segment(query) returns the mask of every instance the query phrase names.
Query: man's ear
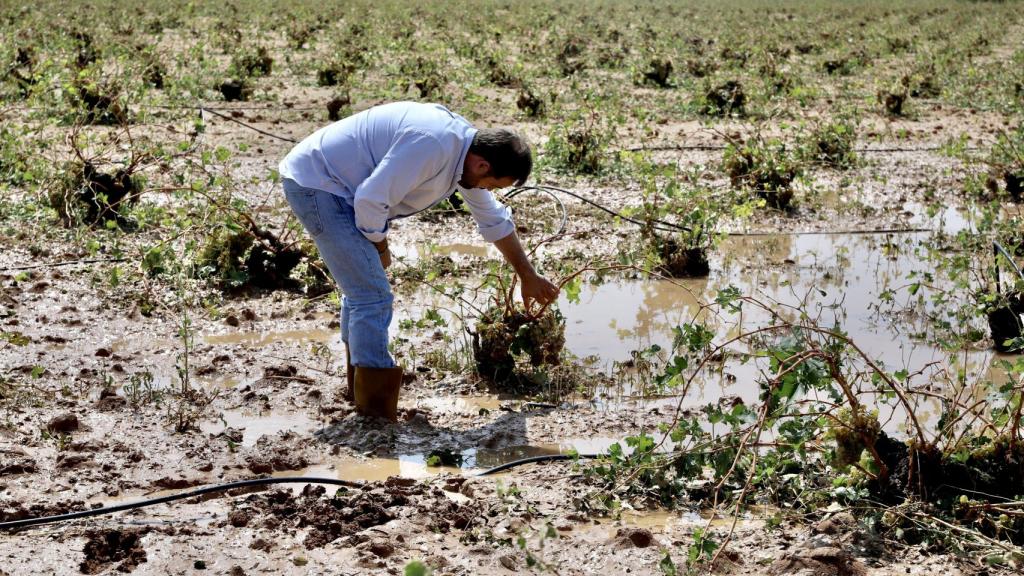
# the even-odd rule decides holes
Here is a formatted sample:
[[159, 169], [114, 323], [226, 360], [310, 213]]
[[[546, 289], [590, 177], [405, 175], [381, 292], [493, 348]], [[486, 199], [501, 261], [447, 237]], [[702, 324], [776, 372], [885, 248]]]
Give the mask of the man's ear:
[[487, 175], [490, 173], [491, 167], [490, 163], [485, 159], [481, 157], [476, 157], [476, 163], [475, 168], [478, 176], [482, 177]]

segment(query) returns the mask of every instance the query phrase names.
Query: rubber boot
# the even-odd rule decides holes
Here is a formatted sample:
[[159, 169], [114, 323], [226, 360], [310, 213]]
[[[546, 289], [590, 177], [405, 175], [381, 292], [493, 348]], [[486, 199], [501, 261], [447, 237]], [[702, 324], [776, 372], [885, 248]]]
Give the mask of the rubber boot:
[[356, 366], [354, 380], [354, 395], [356, 411], [365, 416], [373, 416], [387, 419], [393, 422], [397, 422], [397, 408], [403, 372], [402, 367], [386, 368], [376, 368]]
[[351, 362], [351, 355], [346, 344], [346, 388], [343, 394], [344, 399], [350, 402], [354, 402], [355, 368]]

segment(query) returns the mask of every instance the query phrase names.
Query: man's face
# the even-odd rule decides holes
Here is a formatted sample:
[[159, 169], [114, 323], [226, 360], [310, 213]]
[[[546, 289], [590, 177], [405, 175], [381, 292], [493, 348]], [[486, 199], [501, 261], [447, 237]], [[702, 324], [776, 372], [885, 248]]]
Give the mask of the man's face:
[[509, 187], [514, 185], [516, 180], [512, 177], [495, 178], [491, 173], [489, 167], [481, 167], [480, 172], [475, 173], [472, 169], [468, 170], [464, 173], [460, 183], [467, 188], [479, 188], [486, 189], [491, 191]]

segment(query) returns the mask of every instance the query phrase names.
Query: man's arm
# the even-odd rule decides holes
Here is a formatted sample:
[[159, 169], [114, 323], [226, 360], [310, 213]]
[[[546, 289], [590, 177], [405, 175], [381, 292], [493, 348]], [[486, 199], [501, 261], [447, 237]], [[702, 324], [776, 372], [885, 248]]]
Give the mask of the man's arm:
[[514, 269], [520, 280], [522, 297], [524, 305], [528, 311], [534, 301], [544, 305], [552, 301], [558, 296], [559, 288], [536, 272], [523, 249], [514, 229], [511, 233], [495, 241], [494, 244]]

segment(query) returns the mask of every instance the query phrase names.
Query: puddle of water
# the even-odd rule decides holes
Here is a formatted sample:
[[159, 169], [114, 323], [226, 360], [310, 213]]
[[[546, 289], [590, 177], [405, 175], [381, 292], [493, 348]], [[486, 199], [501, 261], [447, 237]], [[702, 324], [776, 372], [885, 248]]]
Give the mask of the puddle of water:
[[277, 343], [329, 342], [333, 340], [341, 340], [338, 330], [318, 329], [310, 330], [274, 331], [244, 332], [234, 332], [222, 334], [204, 334], [200, 337], [203, 343], [213, 345], [241, 345], [249, 347], [263, 347]]
[[914, 215], [909, 218], [909, 224], [914, 227], [930, 228], [950, 234], [956, 234], [962, 231], [973, 229], [972, 221], [976, 216], [966, 207], [949, 204], [935, 207], [919, 202], [907, 202], [904, 206], [905, 211]]
[[243, 380], [236, 376], [226, 375], [228, 376], [219, 376], [211, 378], [199, 377], [193, 377], [193, 380], [208, 390], [213, 388], [227, 390], [237, 387]]
[[460, 466], [427, 466], [427, 454], [421, 453], [400, 455], [394, 458], [349, 456], [327, 459], [324, 463], [298, 470], [278, 473], [275, 476], [321, 476], [353, 481], [381, 481], [393, 476], [420, 479], [443, 473], [464, 474], [475, 474], [487, 469], [521, 459], [538, 456], [562, 454], [574, 449], [581, 454], [606, 452], [608, 447], [619, 440], [612, 438], [591, 438], [587, 439], [575, 439], [558, 444], [520, 445], [497, 449], [469, 448], [460, 452], [462, 461]]
[[[629, 360], [631, 350], [641, 350], [655, 344], [670, 350], [673, 338], [673, 328], [693, 320], [700, 311], [700, 302], [712, 302], [719, 290], [731, 285], [771, 306], [773, 310], [785, 316], [799, 306], [817, 318], [820, 326], [839, 325], [872, 359], [880, 359], [889, 370], [906, 369], [910, 374], [935, 362], [954, 376], [959, 368], [967, 371], [969, 382], [983, 381], [993, 358], [991, 350], [972, 351], [953, 358], [945, 351], [914, 340], [908, 335], [922, 330], [925, 326], [887, 312], [879, 303], [881, 294], [888, 290], [905, 291], [908, 272], [933, 268], [915, 249], [927, 237], [924, 233], [890, 235], [798, 235], [728, 238], [717, 251], [721, 258], [708, 279], [674, 281], [660, 280], [611, 282], [583, 287], [579, 303], [569, 303], [563, 295], [558, 304], [567, 320], [566, 347], [578, 356], [596, 355], [606, 363]], [[726, 395], [736, 395], [748, 402], [757, 402], [759, 364], [727, 358], [718, 373], [709, 371], [684, 403], [684, 407], [699, 406]], [[747, 306], [740, 316], [726, 314], [707, 319], [720, 340], [773, 321], [769, 313]], [[926, 422], [939, 417], [941, 406], [938, 399], [919, 399], [915, 411]], [[650, 402], [675, 406], [676, 398]], [[891, 419], [893, 423], [905, 420], [898, 412]], [[605, 395], [615, 399], [615, 391], [605, 391]], [[635, 392], [619, 390], [620, 396]]]
[[391, 248], [394, 256], [404, 258], [418, 260], [439, 256], [447, 256], [457, 260], [462, 257], [488, 258], [500, 258], [500, 253], [492, 244], [481, 241], [481, 244], [457, 243], [444, 244], [418, 243], [411, 244], [401, 243], [393, 244]]
[[414, 406], [428, 408], [434, 411], [445, 412], [457, 412], [476, 415], [482, 410], [491, 411], [496, 411], [500, 409], [501, 399], [496, 395], [483, 395], [479, 396], [448, 396], [421, 398], [414, 400]]
[[396, 458], [358, 458], [354, 457], [335, 459], [323, 464], [294, 471], [276, 472], [273, 476], [280, 477], [305, 476], [327, 477], [353, 481], [382, 481], [393, 476], [417, 479], [421, 479], [446, 472], [456, 474], [462, 473], [465, 469], [454, 467], [427, 467], [423, 454]]
[[253, 446], [260, 437], [264, 435], [273, 436], [285, 431], [289, 431], [308, 436], [321, 424], [303, 413], [261, 413], [245, 410], [225, 410], [221, 414], [219, 419], [200, 422], [200, 430], [204, 433], [217, 435], [227, 428], [243, 430], [241, 445], [246, 446]]

